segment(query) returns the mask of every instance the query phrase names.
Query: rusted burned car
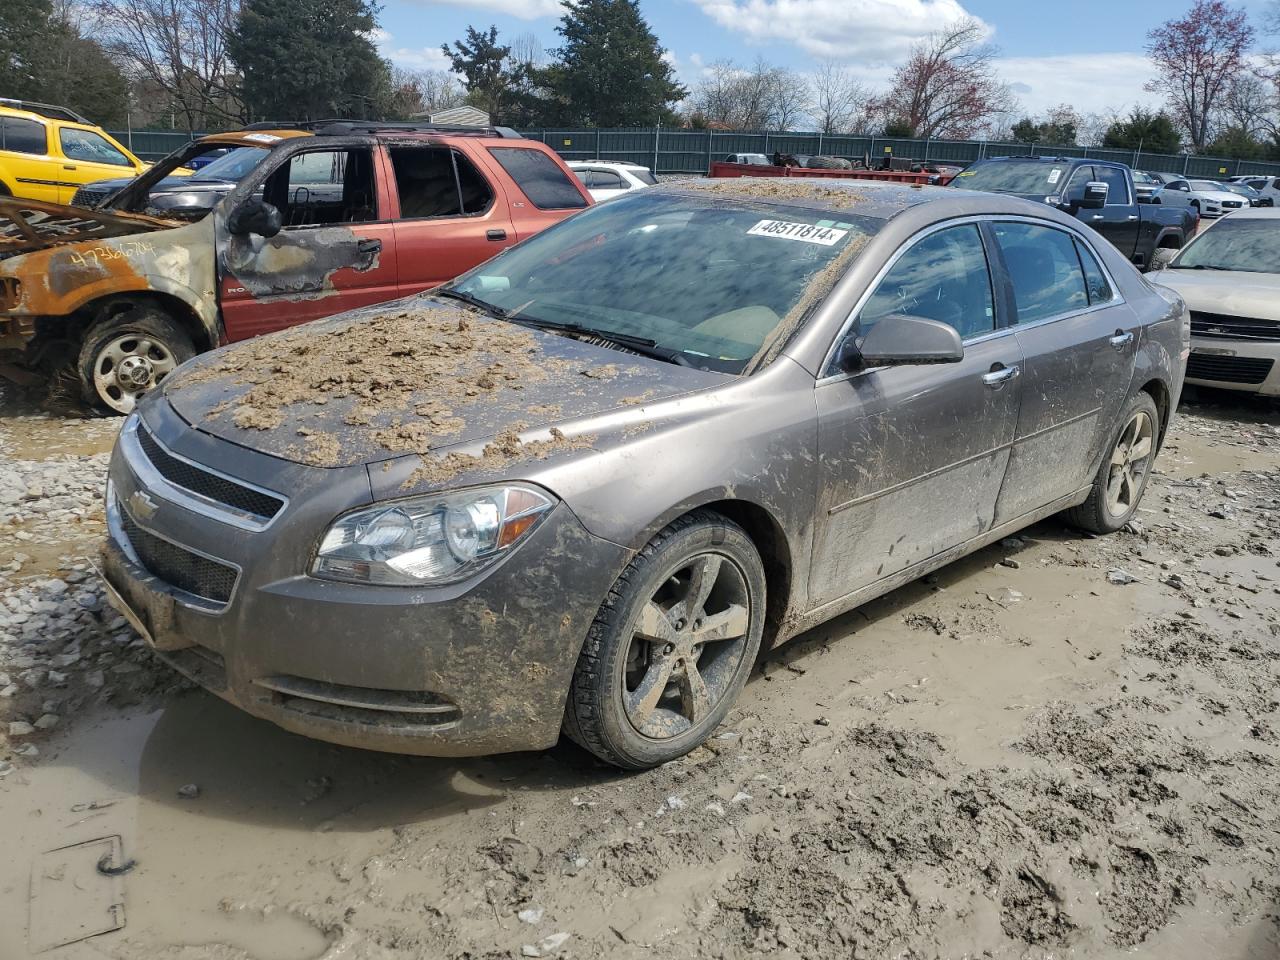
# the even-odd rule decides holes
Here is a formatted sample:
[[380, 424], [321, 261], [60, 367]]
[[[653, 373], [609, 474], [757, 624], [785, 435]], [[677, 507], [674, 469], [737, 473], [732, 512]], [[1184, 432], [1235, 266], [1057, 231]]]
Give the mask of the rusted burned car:
[[564, 731], [609, 762], [635, 769], [663, 762], [695, 748], [721, 723], [760, 650], [1057, 511], [1088, 531], [1113, 532], [1134, 515], [1182, 386], [1190, 322], [1179, 297], [1157, 291], [1112, 247], [1073, 218], [1043, 205], [987, 193], [875, 183], [733, 179], [662, 185], [584, 211], [434, 292], [230, 347], [194, 361], [145, 400], [125, 425], [110, 466], [105, 576], [115, 602], [169, 663], [230, 702], [288, 729], [345, 744], [416, 754], [467, 754], [547, 747]]
[[[90, 208], [0, 198], [0, 360], [19, 370], [47, 372], [73, 362], [87, 402], [123, 414], [183, 361], [214, 346], [419, 291], [443, 282], [592, 202], [585, 189], [551, 149], [506, 130], [330, 121], [295, 129], [254, 129], [205, 137], [107, 197], [79, 196]], [[174, 188], [168, 174], [202, 154], [230, 148], [234, 151]]]

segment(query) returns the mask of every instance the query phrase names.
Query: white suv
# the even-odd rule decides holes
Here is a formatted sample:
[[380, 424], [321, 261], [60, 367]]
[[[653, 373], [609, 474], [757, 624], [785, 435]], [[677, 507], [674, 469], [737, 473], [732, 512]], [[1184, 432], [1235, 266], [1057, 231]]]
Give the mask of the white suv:
[[598, 202], [621, 195], [629, 191], [654, 185], [658, 182], [649, 169], [641, 165], [623, 162], [597, 161], [568, 161], [567, 165], [585, 185], [594, 200]]

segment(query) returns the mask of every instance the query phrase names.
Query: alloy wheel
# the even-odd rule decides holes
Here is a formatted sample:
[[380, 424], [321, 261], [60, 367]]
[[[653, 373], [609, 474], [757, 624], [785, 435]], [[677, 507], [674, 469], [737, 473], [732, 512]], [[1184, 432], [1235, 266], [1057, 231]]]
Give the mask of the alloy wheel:
[[1107, 507], [1112, 516], [1120, 517], [1134, 508], [1138, 501], [1154, 450], [1154, 424], [1146, 411], [1138, 410], [1122, 431], [1111, 454], [1107, 486]]
[[744, 574], [728, 556], [709, 551], [686, 560], [665, 579], [636, 617], [629, 649], [621, 664], [624, 672], [623, 705], [628, 720], [639, 734], [657, 740], [666, 740], [689, 731], [709, 715], [731, 687], [749, 643], [751, 598]]

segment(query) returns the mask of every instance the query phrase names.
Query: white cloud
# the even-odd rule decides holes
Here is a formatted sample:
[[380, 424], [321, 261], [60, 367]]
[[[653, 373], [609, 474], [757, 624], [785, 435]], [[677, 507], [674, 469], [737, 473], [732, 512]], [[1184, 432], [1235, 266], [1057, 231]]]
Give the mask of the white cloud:
[[1002, 57], [997, 62], [997, 69], [1002, 79], [1011, 84], [1022, 105], [1022, 114], [1036, 116], [1059, 104], [1066, 103], [1082, 114], [1101, 112], [1114, 108], [1126, 111], [1137, 103], [1145, 107], [1159, 107], [1163, 98], [1142, 88], [1153, 75], [1153, 67], [1142, 53], [1091, 53], [1041, 57]]
[[[521, 19], [530, 20], [546, 17], [561, 17], [564, 12], [560, 0], [434, 0], [454, 6], [495, 12]], [[424, 6], [435, 4], [429, 4], [420, 0]]]
[[416, 48], [381, 46], [379, 50], [382, 56], [398, 66], [418, 70], [439, 70], [448, 72], [452, 70], [451, 63], [439, 47], [428, 47]]
[[875, 64], [898, 62], [904, 59], [912, 43], [947, 23], [970, 15], [958, 0], [693, 0], [703, 11], [720, 25], [755, 42], [789, 42], [814, 55]]

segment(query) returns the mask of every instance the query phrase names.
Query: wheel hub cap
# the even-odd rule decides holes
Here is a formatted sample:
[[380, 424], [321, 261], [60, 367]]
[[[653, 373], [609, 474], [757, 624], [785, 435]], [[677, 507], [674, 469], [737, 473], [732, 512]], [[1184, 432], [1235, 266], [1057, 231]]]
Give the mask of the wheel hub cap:
[[154, 375], [153, 367], [150, 361], [145, 357], [134, 355], [125, 358], [118, 366], [116, 372], [116, 378], [121, 387], [128, 391], [146, 387], [151, 381]]
[[1107, 491], [1107, 507], [1113, 516], [1122, 516], [1136, 506], [1154, 450], [1154, 425], [1146, 411], [1139, 411], [1122, 430], [1110, 457]]

